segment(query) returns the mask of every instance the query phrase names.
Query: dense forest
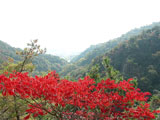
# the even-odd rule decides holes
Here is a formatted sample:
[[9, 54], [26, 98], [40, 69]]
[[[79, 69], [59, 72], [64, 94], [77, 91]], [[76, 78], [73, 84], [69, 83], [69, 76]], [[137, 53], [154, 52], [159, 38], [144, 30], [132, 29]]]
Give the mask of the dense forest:
[[160, 27], [154, 27], [154, 28], [144, 31], [140, 34], [129, 39], [129, 40], [124, 42], [120, 44], [115, 48], [110, 51], [110, 52], [105, 54], [105, 55], [97, 57], [94, 61], [91, 66], [97, 64], [101, 65], [100, 69], [101, 73], [104, 69], [103, 66], [101, 63], [102, 59], [103, 61], [104, 56], [108, 56], [111, 60], [111, 64], [115, 69], [119, 70], [121, 74], [125, 77], [125, 79], [132, 77], [136, 77], [138, 80], [138, 87], [145, 91], [148, 91], [153, 92], [154, 89], [156, 89], [160, 90], [160, 68], [159, 70], [160, 66], [160, 46]]

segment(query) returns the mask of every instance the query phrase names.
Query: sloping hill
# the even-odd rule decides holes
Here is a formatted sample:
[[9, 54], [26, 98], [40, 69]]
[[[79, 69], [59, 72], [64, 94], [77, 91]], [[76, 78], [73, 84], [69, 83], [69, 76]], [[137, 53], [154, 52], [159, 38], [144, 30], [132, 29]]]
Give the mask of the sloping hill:
[[138, 79], [138, 87], [142, 89], [144, 91], [148, 91], [152, 92], [155, 88], [156, 89], [160, 90], [160, 26], [159, 28], [158, 26], [143, 32], [139, 35], [131, 38], [127, 41], [124, 42], [120, 44], [115, 48], [111, 51], [102, 56], [97, 57], [94, 61], [90, 66], [92, 66], [96, 64], [98, 64], [102, 67], [100, 67], [100, 72], [102, 72], [104, 70], [101, 63], [102, 59], [104, 56], [108, 56], [111, 60], [111, 65], [112, 63], [113, 67], [120, 71], [126, 79], [129, 78], [133, 77], [137, 77]]
[[[76, 78], [82, 77], [86, 72], [88, 69], [87, 67], [96, 57], [101, 56], [109, 52], [114, 48], [125, 41], [127, 41], [132, 37], [140, 34], [144, 31], [148, 29], [150, 29], [156, 26], [160, 26], [160, 22], [156, 22], [156, 23], [138, 28], [134, 29], [130, 31], [125, 34], [124, 34], [120, 37], [109, 41], [105, 43], [102, 43], [97, 45], [91, 46], [91, 47], [87, 49], [79, 55], [74, 58], [73, 59], [70, 64], [64, 67], [61, 73], [62, 76], [69, 76], [73, 78], [73, 79]], [[69, 72], [68, 70], [69, 68]]]
[[[47, 54], [45, 54], [35, 57], [35, 60], [34, 58], [33, 63], [36, 67], [35, 71], [40, 72], [44, 71], [47, 72], [49, 70], [57, 70], [55, 71], [59, 72], [63, 69], [61, 68], [64, 67], [67, 63], [67, 61], [57, 56], [55, 56]], [[19, 49], [12, 47], [6, 43], [2, 41], [0, 41], [0, 64], [8, 59], [8, 57], [9, 57], [13, 58], [16, 63], [18, 61], [22, 59], [17, 55], [16, 56], [16, 51], [22, 50], [20, 49]]]
[[16, 51], [20, 49], [17, 49], [13, 47], [12, 47], [6, 43], [0, 40], [0, 63], [1, 63], [6, 60], [9, 58], [7, 57], [11, 57], [15, 60], [20, 60], [20, 56], [19, 58], [16, 54]]
[[136, 28], [117, 38], [104, 43], [101, 43], [96, 45], [92, 45], [87, 49], [79, 55], [74, 57], [71, 61], [71, 63], [75, 63], [79, 66], [84, 66], [88, 64], [89, 63], [91, 63], [92, 59], [93, 59], [98, 56], [101, 55], [102, 55], [107, 52], [111, 50], [111, 49], [115, 47], [120, 43], [129, 39], [134, 36], [138, 35], [139, 34], [143, 31], [149, 29], [150, 29], [156, 26], [160, 26], [160, 22], [156, 22], [150, 25], [145, 26], [138, 28]]

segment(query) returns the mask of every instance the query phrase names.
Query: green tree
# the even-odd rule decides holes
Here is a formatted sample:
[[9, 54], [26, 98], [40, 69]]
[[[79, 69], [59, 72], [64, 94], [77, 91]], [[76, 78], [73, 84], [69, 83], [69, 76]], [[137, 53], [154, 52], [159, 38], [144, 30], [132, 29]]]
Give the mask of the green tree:
[[105, 69], [105, 73], [106, 72], [105, 78], [109, 78], [113, 80], [116, 80], [117, 82], [124, 79], [123, 78], [123, 77], [118, 70], [114, 69], [113, 66], [110, 65], [110, 61], [111, 61], [109, 57], [105, 57], [102, 63]]
[[100, 67], [97, 63], [94, 67], [93, 65], [88, 74], [88, 76], [89, 76], [95, 80], [97, 84], [99, 81], [100, 83], [100, 76], [99, 69]]

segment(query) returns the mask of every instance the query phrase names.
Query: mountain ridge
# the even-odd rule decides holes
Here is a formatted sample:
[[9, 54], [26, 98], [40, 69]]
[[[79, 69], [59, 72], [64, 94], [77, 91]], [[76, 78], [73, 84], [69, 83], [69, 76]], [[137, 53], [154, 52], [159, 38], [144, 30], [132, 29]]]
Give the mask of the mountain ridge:
[[[62, 72], [61, 73], [62, 76], [72, 76], [74, 80], [74, 78], [78, 79], [78, 78], [83, 76], [87, 70], [86, 70], [89, 65], [96, 57], [101, 56], [110, 51], [114, 48], [118, 46], [118, 44], [120, 44], [124, 42], [124, 41], [128, 41], [130, 38], [140, 34], [144, 31], [152, 28], [156, 26], [160, 26], [160, 22], [155, 22], [150, 25], [139, 27], [141, 28], [136, 28], [132, 30], [131, 30], [125, 34], [124, 34], [117, 38], [104, 43], [101, 43], [96, 46], [96, 45], [90, 47], [83, 52], [78, 56], [77, 56], [74, 58], [73, 59], [69, 65], [65, 66], [64, 67]], [[82, 75], [78, 74], [79, 71], [80, 73], [81, 71]], [[69, 69], [70, 71], [67, 70]]]
[[[52, 55], [48, 54], [44, 54], [42, 55], [37, 56], [33, 59], [33, 63], [36, 67], [36, 70], [35, 68], [36, 73], [50, 70], [57, 70], [55, 71], [60, 72], [63, 66], [67, 64], [68, 62], [65, 60], [57, 56]], [[9, 57], [14, 59], [15, 62], [17, 62], [21, 60], [21, 59], [16, 53], [16, 51], [21, 51], [23, 50], [19, 48], [15, 48], [4, 42], [0, 40], [0, 63], [1, 63], [8, 60]]]

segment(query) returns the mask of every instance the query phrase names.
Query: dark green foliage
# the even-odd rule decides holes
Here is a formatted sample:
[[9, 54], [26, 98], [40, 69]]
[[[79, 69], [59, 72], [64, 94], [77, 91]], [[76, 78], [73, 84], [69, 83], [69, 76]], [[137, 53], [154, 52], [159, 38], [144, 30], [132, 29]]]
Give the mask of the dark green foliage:
[[113, 68], [110, 64], [110, 60], [107, 56], [103, 61], [102, 63], [104, 67], [105, 71], [104, 69], [105, 75], [104, 74], [105, 78], [105, 79], [109, 78], [113, 80], [116, 80], [118, 82], [124, 79], [123, 78], [123, 77], [120, 73], [120, 72]]
[[[152, 29], [150, 29], [137, 36], [133, 37], [129, 40], [120, 44], [110, 52], [105, 54], [104, 56], [108, 56], [111, 60], [111, 65], [113, 65], [113, 67], [120, 71], [125, 78], [126, 79], [130, 78], [135, 77], [138, 79], [138, 87], [142, 89], [144, 91], [148, 91], [152, 92], [154, 88], [155, 89], [160, 89], [160, 58], [159, 54], [160, 48], [160, 27], [155, 27]], [[103, 56], [102, 56], [95, 58], [95, 61], [102, 61]], [[100, 72], [104, 71], [104, 69], [101, 65]], [[94, 61], [93, 65], [98, 63]]]
[[152, 109], [160, 109], [160, 91], [156, 90], [153, 91], [154, 94], [151, 98], [150, 102], [151, 104]]
[[94, 67], [93, 65], [88, 74], [88, 76], [89, 76], [95, 80], [97, 84], [100, 80], [100, 76], [99, 69], [100, 67], [97, 63]]
[[[123, 77], [120, 73], [120, 72], [113, 68], [110, 64], [110, 59], [107, 57], [102, 60], [104, 61], [98, 64], [94, 65], [92, 65], [90, 66], [88, 75], [92, 78], [96, 80], [94, 81], [98, 82], [96, 83], [101, 82], [99, 81], [103, 79], [101, 78], [105, 79], [108, 79], [109, 78], [113, 80], [117, 80], [115, 81], [118, 82], [124, 79], [123, 78]], [[104, 70], [103, 70], [101, 74], [100, 71], [100, 66], [102, 66]]]

